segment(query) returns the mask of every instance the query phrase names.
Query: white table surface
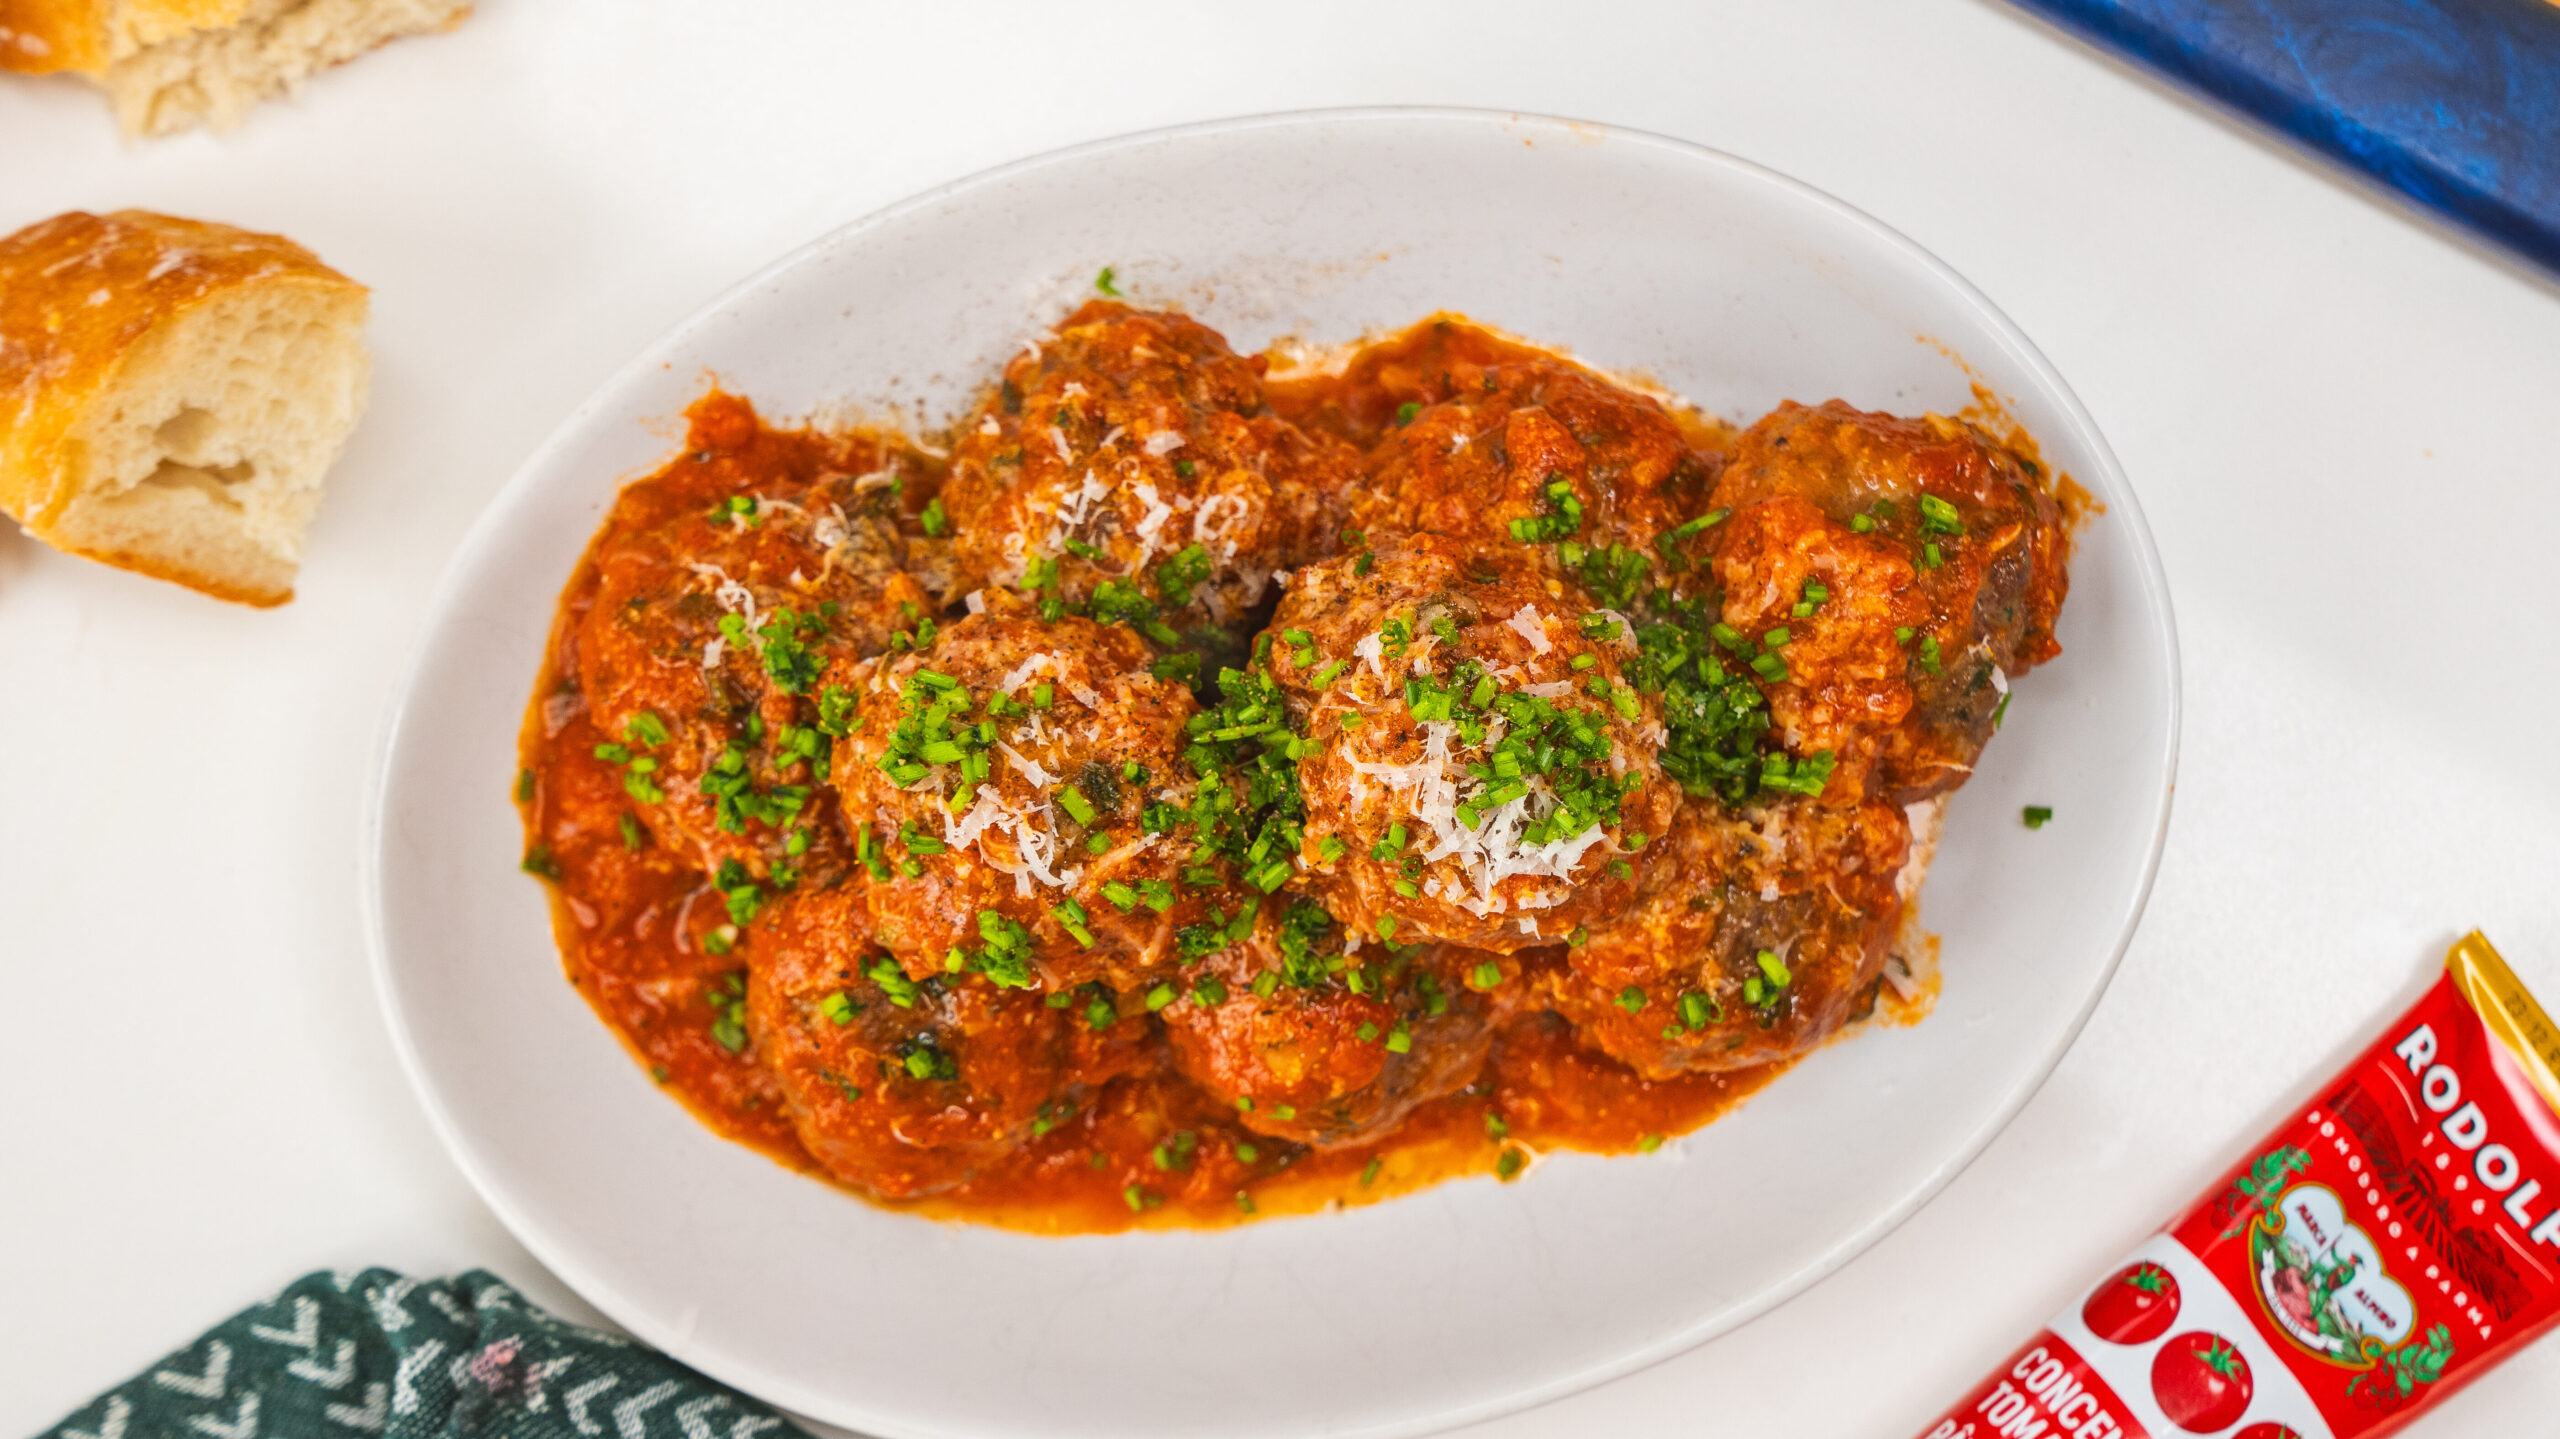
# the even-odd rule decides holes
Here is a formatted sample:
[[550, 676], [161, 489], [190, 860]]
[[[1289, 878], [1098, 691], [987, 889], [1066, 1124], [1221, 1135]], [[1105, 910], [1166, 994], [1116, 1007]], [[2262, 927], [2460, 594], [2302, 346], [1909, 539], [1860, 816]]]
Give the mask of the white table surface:
[[[2150, 911], [2109, 996], [2049, 1084], [1985, 1156], [1913, 1220], [1817, 1288], [1730, 1336], [1635, 1377], [1471, 1431], [1504, 1439], [1593, 1434], [1891, 1435], [1911, 1431], [2182, 1201], [2424, 983], [2451, 937], [2482, 925], [2549, 1000], [2560, 1001], [2560, 563], [2560, 292], [2000, 6], [1969, 0], [1773, 0], [1769, 3], [889, 6], [492, 0], [456, 35], [391, 46], [226, 135], [121, 143], [99, 98], [71, 81], [0, 81], [0, 232], [66, 209], [141, 206], [287, 232], [375, 289], [373, 405], [336, 472], [293, 606], [255, 613], [0, 538], [0, 1220], [0, 1435], [32, 1432], [228, 1313], [315, 1266], [487, 1267], [584, 1314], [503, 1232], [437, 1146], [390, 1052], [364, 960], [355, 886], [357, 822], [387, 703], [436, 575], [475, 514], [543, 435], [634, 349], [737, 277], [823, 230], [944, 179], [1071, 142], [1198, 118], [1301, 107], [1410, 102], [1546, 111], [1651, 129], [1729, 149], [1829, 189], [1929, 245], [2007, 309], [2071, 380], [2112, 440], [2150, 513], [2179, 610], [2188, 701], [2178, 810]], [[2422, 1434], [2545, 1432], [2560, 1403], [2560, 1340], [2515, 1357], [2419, 1427]]]

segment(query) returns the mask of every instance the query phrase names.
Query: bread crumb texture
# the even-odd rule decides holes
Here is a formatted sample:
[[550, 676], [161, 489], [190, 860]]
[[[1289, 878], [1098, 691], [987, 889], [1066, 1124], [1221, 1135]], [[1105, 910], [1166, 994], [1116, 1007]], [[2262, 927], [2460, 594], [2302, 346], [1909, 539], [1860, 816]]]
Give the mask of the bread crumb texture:
[[136, 210], [106, 215], [67, 213], [0, 240], [0, 504], [31, 534], [58, 548], [255, 606], [290, 600], [305, 535], [325, 476], [364, 405], [369, 367], [361, 337], [368, 292], [285, 238]]
[[470, 13], [469, 0], [0, 0], [0, 67], [27, 73], [74, 72], [103, 84], [121, 124], [129, 135], [164, 135], [202, 123], [228, 129], [259, 101], [290, 92], [309, 76], [401, 36], [450, 30]]

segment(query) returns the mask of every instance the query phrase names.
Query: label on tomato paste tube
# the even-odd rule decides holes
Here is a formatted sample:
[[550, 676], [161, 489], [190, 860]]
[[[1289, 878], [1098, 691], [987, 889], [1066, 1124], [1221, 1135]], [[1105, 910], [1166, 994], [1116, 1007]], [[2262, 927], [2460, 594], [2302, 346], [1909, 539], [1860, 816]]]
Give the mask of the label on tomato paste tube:
[[2302, 1110], [2259, 1144], [2189, 1211], [2138, 1249], [1921, 1435], [1926, 1439], [2161, 1439], [2224, 1434], [2236, 1439], [2357, 1439], [2390, 1431], [2560, 1317], [2560, 1033], [2479, 933], [2455, 945], [2442, 980]]

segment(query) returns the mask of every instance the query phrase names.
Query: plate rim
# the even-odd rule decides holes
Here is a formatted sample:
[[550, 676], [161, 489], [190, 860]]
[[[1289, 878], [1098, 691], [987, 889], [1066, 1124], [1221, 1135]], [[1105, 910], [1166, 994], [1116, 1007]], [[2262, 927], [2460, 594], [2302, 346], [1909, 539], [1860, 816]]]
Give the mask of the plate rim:
[[553, 460], [606, 404], [652, 370], [681, 339], [783, 274], [856, 236], [1018, 175], [1095, 156], [1175, 141], [1283, 128], [1423, 121], [1498, 128], [1529, 128], [1662, 150], [1767, 182], [1861, 230], [1924, 269], [2001, 341], [2056, 401], [2062, 418], [2096, 463], [2096, 492], [2126, 541], [2143, 617], [2162, 658], [2162, 730], [2155, 758], [2162, 774], [2140, 872], [2118, 915], [2113, 946], [2050, 1046], [1917, 1183], [1742, 1303], [1672, 1327], [1616, 1356], [1426, 1412], [1310, 1430], [1355, 1439], [1403, 1439], [1520, 1412], [1643, 1370], [1739, 1329], [1806, 1291], [1897, 1230], [1975, 1162], [2049, 1080], [2106, 994], [2136, 934], [2156, 882], [2174, 806], [2183, 727], [2183, 658], [2164, 566], [2137, 494], [2092, 414], [2040, 348], [1980, 288], [1911, 236], [1821, 188], [1728, 151], [1644, 129], [1526, 111], [1442, 105], [1368, 105], [1268, 111], [1137, 130], [1038, 152], [928, 187], [812, 236], [716, 292], [651, 338], [554, 425], [489, 499], [449, 555], [422, 611], [397, 684], [385, 707], [364, 793], [357, 848], [359, 896], [371, 980], [385, 1028], [408, 1085], [445, 1153], [508, 1234], [563, 1285], [637, 1338], [722, 1382], [794, 1413], [901, 1439], [982, 1439], [981, 1435], [912, 1414], [872, 1410], [736, 1354], [700, 1355], [689, 1329], [662, 1323], [609, 1277], [567, 1256], [565, 1243], [520, 1209], [499, 1177], [485, 1170], [433, 1079], [408, 1024], [395, 978], [382, 889], [392, 776], [427, 657], [464, 592], [463, 578]]

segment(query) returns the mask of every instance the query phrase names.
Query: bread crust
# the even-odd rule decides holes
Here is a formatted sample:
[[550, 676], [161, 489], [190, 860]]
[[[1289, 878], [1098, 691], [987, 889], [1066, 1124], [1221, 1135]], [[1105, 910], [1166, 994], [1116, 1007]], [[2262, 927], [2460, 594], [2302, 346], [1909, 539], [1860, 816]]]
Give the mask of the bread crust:
[[469, 0], [0, 0], [0, 69], [33, 74], [60, 72], [83, 75], [105, 89], [119, 123], [128, 135], [167, 135], [202, 123], [228, 129], [261, 101], [291, 93], [313, 75], [397, 38], [453, 30], [470, 12]]
[[[123, 0], [120, 6], [113, 0], [0, 0], [0, 68], [31, 74], [70, 71], [95, 77], [104, 74], [121, 50], [154, 44], [197, 30], [226, 28], [239, 23], [249, 10], [249, 0]], [[117, 45], [116, 28], [126, 31], [126, 46]]]
[[255, 286], [269, 291], [307, 290], [334, 303], [363, 303], [368, 291], [289, 238], [128, 209], [104, 216], [72, 211], [0, 239], [0, 505], [31, 534], [58, 548], [248, 605], [275, 606], [292, 598], [291, 584], [249, 586], [171, 556], [84, 544], [64, 533], [64, 514], [77, 497], [83, 461], [76, 433], [82, 420], [111, 392], [128, 361], [158, 329], [225, 293]]

